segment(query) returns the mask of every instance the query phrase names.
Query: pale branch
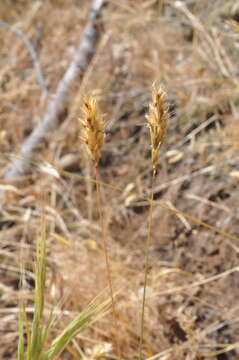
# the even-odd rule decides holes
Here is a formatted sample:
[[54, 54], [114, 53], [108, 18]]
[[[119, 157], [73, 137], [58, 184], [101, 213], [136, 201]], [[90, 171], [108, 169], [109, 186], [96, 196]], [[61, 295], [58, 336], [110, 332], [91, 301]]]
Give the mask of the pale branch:
[[104, 3], [104, 0], [94, 0], [92, 3], [89, 14], [88, 21], [84, 30], [81, 35], [80, 42], [73, 59], [59, 83], [55, 94], [50, 102], [40, 123], [36, 127], [22, 145], [19, 155], [19, 159], [15, 160], [5, 174], [5, 178], [8, 179], [24, 175], [29, 168], [29, 162], [24, 160], [24, 158], [28, 159], [31, 158], [35, 150], [46, 136], [48, 134], [56, 128], [58, 123], [58, 119], [64, 109], [64, 105], [66, 102], [70, 86], [75, 78], [86, 69], [94, 53], [97, 42], [98, 32], [96, 25], [96, 20], [99, 15]]
[[29, 53], [32, 60], [33, 66], [35, 68], [37, 80], [43, 92], [44, 96], [48, 96], [48, 91], [47, 86], [45, 82], [44, 77], [41, 70], [40, 63], [39, 63], [36, 51], [34, 47], [30, 41], [26, 36], [21, 30], [16, 28], [1, 20], [0, 21], [0, 27], [8, 29], [10, 31], [14, 34], [23, 42], [27, 49]]

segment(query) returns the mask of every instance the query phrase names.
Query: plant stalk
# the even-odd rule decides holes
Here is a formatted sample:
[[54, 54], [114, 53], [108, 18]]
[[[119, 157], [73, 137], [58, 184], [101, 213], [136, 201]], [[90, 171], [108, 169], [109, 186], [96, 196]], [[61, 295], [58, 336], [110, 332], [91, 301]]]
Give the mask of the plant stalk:
[[144, 282], [143, 293], [142, 306], [141, 315], [141, 326], [140, 335], [139, 356], [139, 360], [143, 360], [143, 348], [144, 332], [145, 314], [146, 296], [147, 284], [148, 280], [149, 262], [149, 253], [152, 237], [152, 219], [153, 207], [154, 193], [153, 191], [156, 174], [155, 168], [153, 171], [151, 182], [150, 206], [149, 211], [148, 224], [147, 243], [146, 241], [145, 256], [144, 255], [145, 263]]
[[[95, 164], [95, 175], [96, 185], [97, 203], [98, 211], [100, 219], [101, 232], [103, 242], [103, 246], [105, 257], [106, 268], [109, 288], [112, 306], [113, 318], [115, 330], [115, 335], [117, 332], [118, 326], [116, 310], [116, 306], [114, 297], [113, 286], [111, 271], [110, 260], [108, 248], [107, 233], [105, 221], [102, 204], [101, 188], [100, 183], [98, 166], [99, 165]], [[121, 359], [120, 347], [118, 341], [117, 336], [115, 336], [115, 340], [117, 351], [118, 358]]]

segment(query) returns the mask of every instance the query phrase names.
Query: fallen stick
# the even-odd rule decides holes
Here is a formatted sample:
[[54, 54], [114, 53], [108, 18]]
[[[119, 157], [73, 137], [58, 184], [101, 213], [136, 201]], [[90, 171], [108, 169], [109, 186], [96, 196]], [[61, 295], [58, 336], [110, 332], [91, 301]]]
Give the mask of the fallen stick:
[[32, 60], [33, 66], [35, 68], [37, 80], [42, 90], [45, 97], [47, 97], [48, 93], [47, 85], [46, 85], [44, 77], [42, 73], [40, 65], [36, 51], [34, 47], [30, 41], [22, 31], [18, 29], [13, 27], [7, 23], [1, 20], [0, 21], [0, 26], [1, 28], [5, 28], [9, 30], [19, 38], [26, 47]]
[[88, 21], [84, 30], [81, 35], [79, 46], [72, 61], [66, 71], [63, 77], [59, 83], [55, 94], [49, 104], [41, 121], [32, 132], [28, 138], [24, 142], [18, 155], [20, 158], [16, 159], [6, 172], [4, 178], [9, 179], [24, 175], [28, 170], [30, 165], [28, 161], [24, 161], [24, 157], [29, 159], [39, 145], [49, 132], [54, 130], [57, 127], [58, 119], [64, 108], [69, 90], [71, 84], [76, 77], [85, 70], [93, 55], [97, 43], [98, 33], [95, 22], [104, 4], [104, 0], [94, 0], [92, 3], [89, 14]]

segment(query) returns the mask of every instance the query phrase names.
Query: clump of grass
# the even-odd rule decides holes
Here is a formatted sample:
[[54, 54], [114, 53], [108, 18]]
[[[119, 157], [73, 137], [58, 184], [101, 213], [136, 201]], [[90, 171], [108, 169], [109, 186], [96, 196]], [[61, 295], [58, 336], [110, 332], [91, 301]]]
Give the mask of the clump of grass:
[[[50, 334], [54, 326], [57, 317], [52, 312], [48, 319], [44, 320], [43, 316], [45, 305], [45, 292], [46, 270], [46, 228], [44, 220], [42, 227], [41, 235], [37, 241], [37, 252], [35, 266], [35, 288], [33, 321], [31, 327], [26, 313], [23, 299], [20, 300], [19, 321], [18, 360], [49, 360], [53, 359], [61, 353], [72, 339], [81, 331], [88, 326], [107, 311], [110, 303], [109, 300], [104, 301], [98, 304], [95, 300], [74, 319], [69, 324], [51, 343], [46, 349], [46, 345]], [[26, 333], [26, 347], [24, 344], [24, 339]]]
[[167, 124], [169, 116], [168, 106], [166, 99], [166, 95], [162, 88], [157, 88], [154, 84], [152, 92], [152, 101], [149, 106], [149, 112], [146, 116], [147, 124], [149, 128], [150, 133], [151, 145], [151, 153], [152, 169], [153, 169], [151, 186], [150, 207], [149, 214], [147, 239], [145, 251], [145, 264], [143, 296], [142, 304], [141, 319], [141, 331], [140, 335], [139, 358], [142, 359], [143, 357], [143, 349], [144, 327], [145, 311], [146, 295], [147, 283], [148, 279], [149, 261], [149, 250], [151, 242], [152, 221], [153, 197], [153, 191], [154, 183], [159, 164], [159, 155], [161, 147], [165, 141], [167, 128]]
[[[104, 143], [104, 128], [105, 128], [102, 114], [99, 108], [99, 105], [97, 100], [94, 96], [90, 95], [84, 98], [82, 111], [83, 117], [79, 119], [82, 129], [81, 134], [81, 138], [85, 145], [91, 160], [93, 161], [95, 170], [96, 190], [98, 211], [101, 225], [102, 237], [104, 252], [105, 256], [106, 268], [111, 299], [112, 304], [112, 308], [114, 320], [115, 331], [117, 331], [117, 319], [116, 310], [111, 272], [110, 259], [108, 249], [107, 233], [103, 209], [101, 197], [101, 191], [98, 167], [99, 162], [101, 155], [102, 148]], [[116, 336], [116, 343], [118, 355], [120, 358], [120, 351], [118, 341]]]

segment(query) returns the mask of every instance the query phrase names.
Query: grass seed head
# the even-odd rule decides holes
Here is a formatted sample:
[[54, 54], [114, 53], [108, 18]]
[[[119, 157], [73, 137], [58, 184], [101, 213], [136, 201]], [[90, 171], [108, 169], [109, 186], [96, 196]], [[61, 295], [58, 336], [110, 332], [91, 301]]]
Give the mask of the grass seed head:
[[82, 110], [83, 116], [79, 120], [81, 124], [81, 140], [85, 143], [87, 151], [89, 155], [92, 160], [97, 165], [100, 159], [101, 154], [101, 150], [104, 143], [104, 124], [103, 117], [99, 108], [98, 102], [96, 98], [91, 95], [84, 97]]
[[160, 88], [153, 86], [152, 95], [152, 102], [149, 106], [149, 112], [146, 116], [147, 121], [150, 132], [151, 144], [151, 157], [152, 161], [153, 171], [156, 173], [159, 162], [159, 155], [160, 149], [166, 137], [167, 126], [167, 122], [169, 117], [168, 104], [167, 106], [166, 96], [165, 92]]

